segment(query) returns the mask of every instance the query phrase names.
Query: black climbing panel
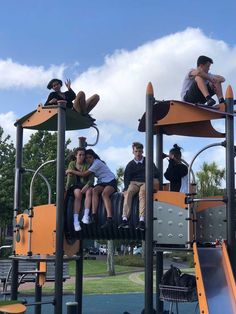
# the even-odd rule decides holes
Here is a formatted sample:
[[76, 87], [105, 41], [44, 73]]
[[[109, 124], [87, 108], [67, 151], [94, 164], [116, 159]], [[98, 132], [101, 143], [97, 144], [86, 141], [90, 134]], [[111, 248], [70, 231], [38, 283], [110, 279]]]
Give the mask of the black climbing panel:
[[[102, 199], [100, 199], [97, 214], [97, 224], [92, 224], [86, 225], [81, 223], [82, 229], [81, 231], [77, 232], [74, 231], [73, 220], [73, 204], [74, 200], [73, 196], [69, 195], [66, 197], [65, 204], [65, 222], [64, 226], [65, 236], [68, 242], [72, 244], [75, 240], [80, 239], [89, 239], [106, 240], [113, 239], [136, 240], [144, 240], [144, 232], [135, 229], [139, 220], [139, 206], [138, 195], [133, 198], [131, 214], [129, 220], [130, 229], [117, 229], [122, 220], [123, 200], [123, 193], [114, 193], [111, 197], [113, 212], [113, 225], [111, 228], [101, 229], [101, 225], [105, 223], [106, 219], [106, 211]], [[83, 205], [79, 217], [80, 221], [81, 221], [83, 214]]]

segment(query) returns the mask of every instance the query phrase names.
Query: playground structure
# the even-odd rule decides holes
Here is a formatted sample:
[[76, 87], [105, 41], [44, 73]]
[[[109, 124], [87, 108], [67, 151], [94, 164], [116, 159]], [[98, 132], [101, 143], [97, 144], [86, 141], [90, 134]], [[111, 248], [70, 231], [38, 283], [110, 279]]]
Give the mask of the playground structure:
[[[236, 226], [235, 201], [234, 140], [234, 104], [232, 88], [228, 87], [226, 93], [226, 99], [225, 103], [212, 108], [176, 101], [155, 102], [152, 84], [150, 82], [147, 87], [146, 106], [146, 111], [141, 120], [139, 126], [139, 131], [146, 131], [146, 153], [147, 157], [146, 180], [147, 187], [146, 198], [146, 230], [145, 239], [146, 243], [145, 262], [146, 267], [145, 274], [145, 313], [153, 313], [153, 275], [153, 261], [151, 255], [154, 242], [158, 250], [156, 257], [156, 283], [157, 291], [156, 295], [157, 313], [162, 313], [163, 305], [160, 299], [160, 291], [159, 287], [163, 271], [163, 252], [165, 246], [174, 248], [183, 246], [187, 249], [194, 249], [194, 256], [197, 284], [197, 292], [199, 303], [200, 313], [222, 313], [222, 307], [226, 313], [236, 313], [236, 288], [235, 284], [236, 268], [236, 241], [235, 236]], [[162, 172], [163, 135], [177, 135], [226, 138], [223, 142], [210, 145], [204, 149], [220, 145], [226, 148], [226, 193], [225, 197], [197, 199], [194, 193], [189, 193], [185, 195], [181, 193], [160, 191], [155, 195], [153, 203], [152, 187], [153, 137], [155, 133], [157, 137], [157, 166]], [[211, 125], [212, 119], [225, 119], [225, 134], [217, 132]], [[221, 249], [215, 247], [207, 248], [200, 248], [198, 244], [213, 244], [217, 239], [226, 240], [227, 246], [223, 244]], [[192, 166], [192, 162], [189, 168], [189, 179]]]
[[[157, 289], [156, 298], [156, 312], [160, 314], [163, 310], [163, 304], [160, 300], [159, 284], [163, 273], [163, 251], [167, 249], [194, 250], [194, 255], [196, 270], [199, 305], [201, 313], [217, 313], [217, 304], [211, 301], [213, 295], [222, 303], [227, 304], [228, 313], [236, 313], [235, 309], [236, 297], [234, 278], [236, 274], [236, 241], [234, 235], [236, 228], [236, 220], [234, 212], [234, 192], [235, 188], [234, 173], [234, 118], [233, 107], [234, 103], [232, 90], [229, 86], [226, 93], [226, 103], [213, 108], [204, 107], [178, 101], [171, 101], [155, 102], [152, 86], [150, 82], [147, 88], [146, 111], [139, 124], [139, 131], [146, 132], [146, 227], [145, 234], [134, 229], [138, 218], [137, 214], [138, 202], [134, 199], [131, 217], [131, 228], [127, 230], [117, 229], [122, 213], [123, 197], [117, 192], [112, 197], [112, 202], [114, 214], [114, 230], [100, 230], [99, 226], [87, 226], [79, 233], [73, 232], [72, 215], [73, 199], [69, 198], [64, 216], [64, 184], [65, 162], [64, 158], [65, 140], [65, 131], [89, 128], [95, 126], [93, 118], [83, 116], [65, 108], [63, 104], [56, 106], [39, 107], [16, 122], [17, 132], [15, 181], [14, 212], [15, 227], [14, 232], [14, 249], [12, 257], [12, 273], [11, 300], [17, 300], [18, 284], [18, 262], [22, 259], [35, 261], [39, 264], [36, 273], [37, 279], [35, 285], [35, 313], [41, 313], [41, 306], [44, 302], [41, 297], [42, 287], [45, 280], [46, 264], [47, 260], [55, 260], [55, 294], [50, 303], [54, 305], [54, 314], [62, 314], [63, 277], [63, 260], [74, 259], [76, 263], [75, 300], [78, 305], [75, 313], [82, 314], [83, 239], [145, 239], [145, 314], [153, 314], [153, 244], [156, 250], [156, 285]], [[164, 134], [219, 138], [224, 141], [211, 145], [205, 149], [219, 145], [224, 146], [226, 150], [226, 183], [227, 195], [224, 197], [197, 199], [190, 189], [188, 195], [178, 192], [171, 192], [162, 190], [162, 179], [160, 183], [160, 190], [153, 195], [152, 187], [153, 173], [153, 135], [156, 135], [157, 157], [157, 167], [163, 173], [163, 162], [162, 158]], [[23, 128], [42, 130], [58, 131], [57, 156], [57, 179], [56, 204], [47, 204], [33, 207], [33, 196], [29, 208], [23, 214], [19, 214], [21, 197]], [[224, 278], [224, 295], [220, 289], [212, 290], [207, 283], [204, 276], [211, 274], [210, 270], [220, 269], [220, 278]], [[226, 134], [219, 133], [211, 125], [212, 119], [226, 119]], [[197, 244], [214, 243], [215, 239], [225, 239], [227, 244], [219, 248], [199, 248]], [[101, 200], [98, 211], [98, 220], [100, 226], [105, 219], [105, 211]], [[189, 167], [189, 180], [192, 166], [192, 162]], [[209, 264], [212, 259], [217, 262]], [[213, 277], [218, 273], [213, 272]], [[208, 281], [213, 279], [208, 277]]]

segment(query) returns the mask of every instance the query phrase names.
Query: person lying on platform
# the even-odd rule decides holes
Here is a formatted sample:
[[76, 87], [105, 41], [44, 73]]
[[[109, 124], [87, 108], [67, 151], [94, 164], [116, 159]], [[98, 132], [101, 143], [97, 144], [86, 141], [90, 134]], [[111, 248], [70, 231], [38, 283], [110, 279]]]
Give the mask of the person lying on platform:
[[184, 80], [181, 93], [181, 99], [187, 102], [198, 104], [205, 104], [205, 102], [207, 106], [212, 106], [216, 103], [212, 96], [216, 94], [220, 103], [223, 103], [224, 101], [222, 90], [222, 84], [226, 79], [222, 76], [218, 75], [214, 75], [209, 72], [210, 66], [214, 63], [212, 59], [206, 56], [199, 56], [197, 62], [197, 69], [191, 69], [187, 74]]
[[183, 149], [176, 144], [175, 143], [173, 147], [169, 152], [169, 164], [167, 169], [164, 175], [165, 178], [170, 181], [170, 191], [174, 191], [178, 192], [187, 193], [188, 191], [188, 169], [186, 165], [181, 162], [181, 158], [182, 156], [181, 149]]
[[92, 223], [97, 223], [97, 212], [99, 201], [99, 197], [101, 194], [103, 201], [106, 210], [107, 218], [105, 224], [102, 225], [101, 228], [109, 228], [113, 226], [112, 215], [112, 206], [110, 197], [113, 193], [117, 191], [117, 182], [115, 176], [104, 162], [100, 160], [100, 158], [91, 148], [86, 151], [86, 161], [89, 165], [88, 170], [82, 171], [76, 171], [76, 174], [82, 177], [86, 177], [92, 174], [97, 178], [97, 184], [93, 187], [92, 194]]
[[66, 106], [80, 113], [84, 115], [88, 114], [96, 105], [100, 99], [99, 95], [95, 94], [86, 100], [85, 94], [82, 90], [76, 95], [74, 91], [72, 90], [71, 85], [71, 81], [66, 79], [65, 84], [68, 90], [64, 92], [61, 92], [61, 88], [63, 84], [61, 80], [57, 79], [53, 79], [48, 83], [47, 87], [49, 90], [53, 89], [54, 91], [50, 93], [47, 100], [45, 104], [45, 106], [52, 105], [56, 105], [58, 101], [65, 101], [67, 102]]
[[[133, 155], [134, 153], [134, 159], [128, 163], [125, 169], [124, 176], [124, 201], [122, 217], [122, 222], [118, 228], [125, 228], [123, 229], [129, 228], [128, 218], [130, 217], [133, 196], [138, 193], [139, 195], [139, 222], [136, 228], [138, 230], [145, 231], [145, 158], [143, 155], [143, 145], [137, 141], [132, 144]], [[158, 183], [159, 175], [159, 171], [153, 163], [154, 171], [154, 179], [153, 186], [154, 190], [158, 190], [159, 181]]]
[[86, 177], [82, 177], [77, 175], [77, 171], [86, 171], [89, 167], [85, 160], [85, 149], [79, 146], [74, 153], [75, 159], [70, 162], [67, 171], [66, 169], [67, 178], [66, 187], [66, 191], [73, 193], [74, 197], [74, 227], [75, 231], [80, 231], [81, 229], [79, 218], [79, 214], [81, 210], [81, 204], [83, 195], [85, 195], [84, 208], [84, 214], [82, 219], [82, 223], [89, 224], [90, 220], [89, 216], [92, 200], [92, 189], [94, 181], [94, 177], [93, 174]]

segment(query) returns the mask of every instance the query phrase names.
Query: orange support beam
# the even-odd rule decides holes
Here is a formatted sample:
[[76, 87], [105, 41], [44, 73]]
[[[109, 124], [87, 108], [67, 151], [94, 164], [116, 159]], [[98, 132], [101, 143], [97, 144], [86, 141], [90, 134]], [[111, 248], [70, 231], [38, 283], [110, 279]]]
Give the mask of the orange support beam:
[[196, 243], [194, 243], [193, 246], [194, 257], [194, 261], [196, 276], [197, 289], [199, 305], [200, 310], [200, 314], [209, 314], [208, 306], [206, 297], [204, 285], [202, 276], [201, 267], [199, 261], [197, 247]]

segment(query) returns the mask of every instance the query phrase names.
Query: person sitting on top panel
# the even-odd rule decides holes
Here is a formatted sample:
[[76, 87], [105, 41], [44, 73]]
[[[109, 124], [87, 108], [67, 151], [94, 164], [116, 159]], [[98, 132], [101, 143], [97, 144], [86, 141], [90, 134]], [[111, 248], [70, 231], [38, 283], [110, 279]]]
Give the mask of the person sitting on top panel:
[[[128, 219], [130, 215], [131, 211], [132, 201], [134, 195], [139, 193], [139, 222], [136, 228], [138, 230], [145, 231], [145, 158], [143, 155], [143, 145], [138, 142], [133, 142], [132, 146], [134, 157], [134, 159], [128, 163], [125, 169], [124, 176], [124, 201], [122, 218], [122, 222], [118, 228], [129, 228]], [[156, 191], [158, 188], [158, 182], [159, 174], [158, 170], [153, 163], [154, 171], [154, 180], [153, 187]]]
[[210, 66], [214, 63], [212, 59], [206, 56], [199, 56], [197, 62], [197, 69], [191, 69], [187, 74], [185, 78], [183, 83], [181, 95], [181, 99], [187, 102], [203, 104], [207, 103], [205, 104], [208, 106], [212, 106], [216, 103], [212, 96], [216, 94], [220, 103], [224, 102], [221, 83], [225, 82], [225, 78], [219, 75], [214, 75], [209, 72]]
[[100, 99], [99, 95], [95, 94], [86, 100], [85, 93], [81, 91], [76, 95], [74, 91], [72, 90], [71, 85], [71, 81], [66, 79], [65, 84], [68, 90], [64, 92], [61, 92], [61, 88], [63, 84], [61, 80], [57, 79], [53, 79], [48, 83], [47, 87], [49, 90], [53, 89], [54, 91], [50, 93], [47, 100], [45, 104], [45, 106], [52, 105], [56, 105], [58, 101], [65, 101], [67, 102], [66, 106], [80, 113], [84, 115], [88, 114], [96, 105]]

